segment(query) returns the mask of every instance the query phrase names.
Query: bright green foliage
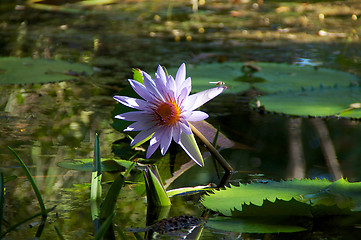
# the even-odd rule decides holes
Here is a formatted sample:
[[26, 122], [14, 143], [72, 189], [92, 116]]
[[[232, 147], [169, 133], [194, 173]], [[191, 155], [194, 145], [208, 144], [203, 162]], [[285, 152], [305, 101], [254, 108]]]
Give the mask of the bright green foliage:
[[150, 166], [152, 167], [147, 167], [144, 172], [144, 176], [146, 189], [147, 197], [148, 204], [154, 206], [167, 206], [171, 205], [170, 199], [165, 191], [163, 184], [156, 166]]
[[[342, 86], [348, 86], [353, 83], [360, 81], [357, 77], [348, 73], [324, 68], [304, 67], [294, 65], [273, 63], [254, 63], [261, 71], [252, 71], [249, 67], [244, 67], [242, 72], [242, 67], [245, 64], [241, 62], [228, 62], [224, 63], [218, 63], [194, 65], [187, 65], [187, 76], [192, 77], [192, 91], [197, 92], [213, 87], [216, 85], [208, 83], [222, 81], [229, 87], [225, 93], [238, 93], [253, 87], [263, 92], [270, 93], [274, 93], [282, 91], [297, 91], [303, 88], [316, 87], [322, 86], [329, 87], [337, 85]], [[172, 67], [168, 72], [172, 75], [177, 71]]]
[[337, 181], [333, 183], [327, 180], [323, 180], [317, 179], [313, 180], [307, 179], [295, 180], [277, 182], [273, 181], [266, 184], [260, 183], [252, 183], [247, 185], [233, 186], [213, 192], [213, 194], [203, 197], [202, 203], [206, 207], [210, 209], [221, 213], [226, 216], [244, 217], [245, 216], [303, 216], [308, 217], [324, 215], [339, 215], [350, 214], [350, 211], [361, 211], [361, 183], [350, 183], [343, 179]]
[[264, 107], [267, 112], [274, 112], [291, 115], [300, 116], [305, 116], [322, 117], [333, 116], [357, 119], [361, 119], [361, 87], [336, 87], [334, 88], [322, 88], [306, 91], [288, 92], [258, 97], [256, 101], [252, 102], [254, 107]]
[[4, 57], [0, 57], [0, 84], [32, 84], [43, 83], [56, 82], [68, 80], [75, 79], [81, 76], [87, 76], [93, 74], [93, 69], [89, 66], [85, 64], [79, 63], [71, 63], [64, 61], [58, 60], [38, 59], [26, 58]]

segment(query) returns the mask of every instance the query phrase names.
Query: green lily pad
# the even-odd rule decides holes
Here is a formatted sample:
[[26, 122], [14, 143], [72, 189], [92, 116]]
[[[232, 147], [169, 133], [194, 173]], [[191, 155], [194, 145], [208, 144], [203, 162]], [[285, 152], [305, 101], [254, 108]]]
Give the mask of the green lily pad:
[[293, 216], [311, 218], [330, 216], [355, 216], [360, 217], [361, 205], [361, 182], [351, 183], [344, 179], [341, 179], [335, 182], [331, 182], [327, 180], [313, 179], [314, 180], [307, 179], [295, 180], [276, 182], [272, 181], [266, 184], [258, 183], [253, 183], [245, 185], [234, 186], [216, 191], [209, 195], [203, 197], [202, 204], [211, 210], [219, 212], [225, 216], [236, 217], [268, 217], [275, 216], [284, 218]]
[[269, 218], [255, 219], [253, 218], [249, 219], [245, 218], [241, 219], [240, 218], [220, 217], [208, 218], [207, 221], [206, 226], [223, 231], [237, 232], [242, 233], [262, 233], [295, 232], [305, 231], [307, 229], [301, 226], [293, 225], [288, 222], [281, 219], [276, 221], [274, 218]]
[[[232, 216], [235, 210], [242, 211], [243, 207], [251, 204], [255, 206], [262, 206], [266, 200], [273, 203], [277, 200], [289, 201], [301, 194], [315, 193], [323, 189], [331, 184], [331, 182], [327, 180], [311, 180], [307, 179], [299, 180], [295, 179], [291, 181], [284, 181], [278, 182], [272, 181], [266, 184], [260, 183], [253, 183], [245, 185], [227, 187], [218, 191], [215, 191], [211, 194], [203, 197], [202, 204], [207, 208], [221, 213], [226, 216]], [[291, 215], [294, 212], [287, 212]], [[280, 214], [280, 210], [278, 210], [278, 214]]]
[[[77, 159], [69, 161], [59, 162], [57, 165], [60, 167], [72, 170], [85, 171], [92, 172], [94, 168], [93, 165], [93, 160], [92, 158], [88, 158], [86, 159]], [[133, 162], [129, 161], [116, 159], [117, 160], [111, 159], [102, 159], [101, 166], [102, 171], [123, 171], [131, 166]]]
[[0, 60], [0, 84], [32, 84], [43, 83], [56, 82], [74, 79], [82, 76], [86, 76], [91, 75], [93, 71], [92, 67], [85, 64], [79, 63], [70, 63], [65, 61], [59, 60], [38, 59], [26, 58], [6, 57], [2, 57]]
[[[268, 93], [274, 93], [282, 91], [296, 91], [304, 88], [324, 86], [329, 87], [337, 85], [342, 86], [348, 86], [359, 81], [358, 77], [348, 73], [324, 68], [317, 68], [309, 66], [301, 66], [285, 64], [271, 63], [257, 63], [252, 65], [241, 62], [227, 62], [225, 63], [218, 63], [194, 65], [187, 65], [187, 76], [192, 77], [192, 91], [197, 92], [214, 87], [217, 83], [220, 84], [224, 83], [228, 88], [225, 93], [239, 93], [253, 87], [261, 91]], [[167, 69], [171, 75], [175, 77], [177, 69], [176, 68]]]
[[260, 108], [268, 112], [273, 112], [296, 116], [328, 117], [337, 117], [344, 118], [361, 119], [361, 87], [345, 87], [341, 88], [338, 87], [334, 88], [322, 88], [315, 90], [282, 93], [258, 97], [252, 104], [253, 107]]

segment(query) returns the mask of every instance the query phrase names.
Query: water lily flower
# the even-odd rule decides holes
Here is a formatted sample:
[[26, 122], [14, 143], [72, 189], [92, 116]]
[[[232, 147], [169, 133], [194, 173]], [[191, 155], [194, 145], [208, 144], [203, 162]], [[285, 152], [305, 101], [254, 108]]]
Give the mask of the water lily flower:
[[131, 142], [132, 146], [146, 139], [151, 136], [150, 144], [147, 150], [146, 157], [148, 158], [160, 147], [161, 154], [164, 155], [170, 146], [172, 139], [181, 146], [190, 157], [194, 161], [200, 166], [204, 165], [202, 157], [189, 124], [188, 121], [200, 121], [205, 119], [209, 116], [204, 112], [195, 110], [202, 105], [215, 97], [225, 90], [226, 86], [220, 86], [190, 95], [191, 89], [191, 77], [186, 78], [186, 67], [184, 62], [177, 71], [175, 79], [171, 76], [167, 76], [162, 67], [159, 65], [154, 79], [144, 71], [142, 73], [144, 85], [134, 79], [129, 79], [129, 82], [136, 93], [143, 99], [133, 98], [125, 96], [114, 96], [114, 99], [124, 105], [140, 111], [132, 111], [117, 115], [115, 118], [135, 122], [128, 126], [124, 131], [140, 131]]

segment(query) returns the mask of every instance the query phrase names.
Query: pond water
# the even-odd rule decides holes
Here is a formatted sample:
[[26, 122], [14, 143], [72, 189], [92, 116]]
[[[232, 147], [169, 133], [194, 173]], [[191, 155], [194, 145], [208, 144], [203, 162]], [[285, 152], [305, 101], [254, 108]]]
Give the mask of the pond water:
[[[5, 177], [18, 176], [15, 180], [6, 182], [3, 229], [39, 212], [38, 204], [32, 189], [17, 161], [7, 147], [13, 148], [28, 166], [42, 194], [47, 207], [57, 206], [49, 215], [42, 235], [43, 239], [56, 238], [55, 225], [66, 239], [91, 239], [94, 232], [89, 206], [90, 186], [90, 173], [59, 168], [57, 164], [65, 160], [84, 158], [92, 158], [94, 142], [96, 132], [100, 134], [101, 157], [114, 158], [112, 143], [124, 138], [123, 134], [112, 128], [112, 111], [116, 102], [111, 97], [127, 85], [127, 79], [132, 77], [132, 68], [139, 68], [153, 75], [159, 63], [169, 68], [177, 67], [184, 62], [189, 65], [226, 61], [292, 63], [305, 59], [320, 63], [324, 67], [340, 70], [361, 76], [361, 22], [361, 3], [357, 0], [335, 1], [254, 1], [250, 0], [232, 1], [144, 1], [140, 0], [91, 2], [88, 6], [85, 1], [20, 1], [2, 0], [0, 4], [0, 56], [44, 58], [86, 63], [94, 68], [95, 74], [59, 83], [29, 84], [24, 73], [24, 84], [0, 85], [0, 165]], [[361, 168], [359, 140], [361, 135], [361, 124], [357, 121], [331, 119], [319, 121], [306, 118], [296, 120], [275, 114], [263, 114], [249, 108], [248, 100], [258, 92], [247, 91], [234, 95], [224, 94], [205, 105], [202, 109], [211, 115], [208, 121], [218, 128], [229, 138], [237, 143], [237, 147], [222, 152], [236, 171], [230, 181], [234, 183], [238, 182], [278, 180], [295, 176], [333, 179], [322, 151], [322, 143], [316, 131], [316, 124], [322, 122], [326, 127], [338, 158], [342, 175], [352, 181], [361, 181]], [[134, 233], [125, 230], [131, 228], [144, 228], [146, 224], [147, 205], [144, 196], [134, 190], [134, 185], [126, 185], [121, 191], [115, 213], [114, 224], [115, 235], [120, 239], [123, 231], [127, 239], [136, 239]], [[309, 231], [285, 234], [254, 234], [223, 231], [205, 227], [199, 239], [359, 239], [359, 228]], [[173, 182], [169, 188], [203, 185], [220, 182], [212, 163], [208, 161], [204, 168], [194, 166]], [[174, 197], [168, 216], [190, 215], [199, 217], [203, 211], [197, 197]], [[301, 132], [305, 167], [294, 172], [290, 160], [291, 128], [297, 128]], [[6, 235], [5, 239], [29, 239], [35, 236], [40, 219], [35, 218]], [[180, 236], [164, 235], [161, 239], [176, 239]]]

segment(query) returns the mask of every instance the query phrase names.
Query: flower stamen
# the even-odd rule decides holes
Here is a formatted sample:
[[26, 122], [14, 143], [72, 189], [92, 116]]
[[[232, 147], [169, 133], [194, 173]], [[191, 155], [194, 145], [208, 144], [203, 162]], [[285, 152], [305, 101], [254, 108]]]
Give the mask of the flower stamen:
[[181, 111], [178, 105], [174, 102], [163, 102], [155, 109], [155, 113], [157, 116], [159, 122], [163, 125], [174, 125], [179, 121], [181, 113]]

